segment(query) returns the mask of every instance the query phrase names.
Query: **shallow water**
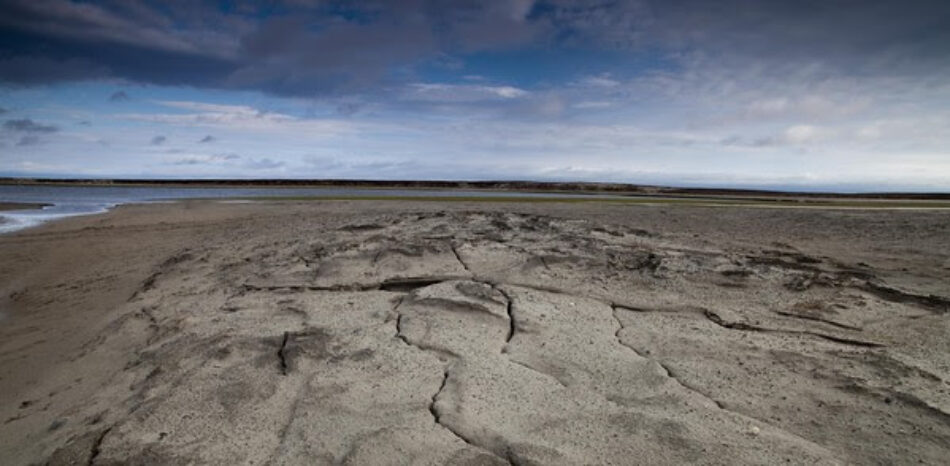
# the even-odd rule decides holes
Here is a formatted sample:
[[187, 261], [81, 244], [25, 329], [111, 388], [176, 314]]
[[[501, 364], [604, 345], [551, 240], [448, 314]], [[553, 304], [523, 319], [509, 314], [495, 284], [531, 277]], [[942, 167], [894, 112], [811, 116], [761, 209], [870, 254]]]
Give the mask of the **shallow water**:
[[0, 202], [37, 203], [52, 204], [42, 209], [9, 211], [0, 211], [0, 234], [38, 225], [47, 221], [73, 216], [101, 213], [118, 205], [130, 203], [141, 203], [196, 198], [222, 198], [304, 196], [425, 196], [536, 197], [578, 197], [561, 194], [489, 191], [378, 189], [328, 188], [251, 188], [165, 187], [82, 186], [0, 185]]

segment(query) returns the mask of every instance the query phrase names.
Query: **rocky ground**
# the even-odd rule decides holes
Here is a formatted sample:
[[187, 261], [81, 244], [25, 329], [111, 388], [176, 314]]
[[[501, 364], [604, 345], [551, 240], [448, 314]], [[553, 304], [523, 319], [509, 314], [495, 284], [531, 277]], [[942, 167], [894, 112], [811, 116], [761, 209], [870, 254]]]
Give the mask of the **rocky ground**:
[[[163, 206], [130, 206], [98, 218], [74, 219], [0, 239], [4, 301], [0, 389], [4, 388], [0, 449], [11, 464], [493, 464], [946, 464], [950, 449], [950, 215], [945, 212], [828, 211], [592, 205], [303, 203], [228, 205], [194, 202]], [[57, 262], [41, 282], [20, 277], [29, 266], [41, 269], [77, 238], [116, 246], [105, 259], [79, 250], [71, 268]]]

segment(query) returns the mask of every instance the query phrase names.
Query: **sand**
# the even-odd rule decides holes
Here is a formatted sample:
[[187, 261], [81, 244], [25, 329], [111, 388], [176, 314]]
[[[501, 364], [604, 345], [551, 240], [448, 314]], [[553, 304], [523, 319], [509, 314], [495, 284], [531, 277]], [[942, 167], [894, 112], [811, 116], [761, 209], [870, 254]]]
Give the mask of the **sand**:
[[264, 202], [243, 204], [191, 201], [173, 204], [124, 206], [102, 215], [72, 218], [0, 238], [0, 457], [9, 464], [943, 464], [950, 453], [950, 212], [762, 209], [584, 204], [389, 202]]
[[31, 210], [40, 209], [50, 204], [34, 203], [6, 202], [0, 202], [0, 212], [4, 211], [23, 210], [29, 209]]

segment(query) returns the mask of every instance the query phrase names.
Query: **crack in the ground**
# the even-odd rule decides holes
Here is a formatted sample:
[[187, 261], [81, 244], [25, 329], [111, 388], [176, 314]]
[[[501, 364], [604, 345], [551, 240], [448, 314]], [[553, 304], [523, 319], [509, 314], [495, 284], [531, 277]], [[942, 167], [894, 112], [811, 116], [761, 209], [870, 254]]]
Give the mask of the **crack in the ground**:
[[[401, 334], [401, 320], [403, 316], [398, 310], [405, 300], [409, 294], [405, 294], [400, 296], [394, 301], [393, 306], [391, 312], [395, 314], [396, 318], [395, 320], [396, 330], [394, 337], [399, 338], [404, 338]], [[386, 321], [389, 322], [389, 317], [387, 317]]]
[[114, 427], [108, 427], [101, 432], [96, 439], [91, 449], [89, 457], [87, 463], [88, 466], [92, 466], [95, 462], [101, 453], [101, 448], [105, 438], [111, 431]]
[[186, 248], [173, 255], [158, 265], [155, 271], [146, 278], [127, 300], [129, 302], [133, 301], [145, 293], [151, 290], [155, 287], [156, 281], [168, 270], [179, 263], [193, 259], [193, 254]]
[[723, 403], [693, 386], [684, 382], [683, 378], [675, 372], [667, 365], [655, 358], [647, 358], [639, 353], [635, 348], [623, 342], [619, 334], [625, 327], [617, 314], [618, 309], [625, 309], [621, 307], [613, 307], [612, 311], [612, 315], [617, 322], [619, 327], [615, 334], [616, 339], [620, 345], [630, 349], [634, 354], [654, 362], [665, 371], [667, 376], [685, 389], [697, 394], [715, 404], [718, 409], [740, 417], [759, 422], [786, 433], [803, 441], [819, 445], [823, 444], [801, 436], [782, 427], [772, 424], [770, 421], [730, 409]]
[[296, 257], [301, 261], [304, 263], [305, 267], [310, 268], [312, 268], [312, 264], [314, 262], [306, 257], [306, 256], [299, 254]]
[[147, 306], [141, 308], [141, 314], [146, 317], [150, 324], [150, 326], [156, 327], [158, 326], [158, 322], [153, 312], [154, 308], [153, 306]]
[[507, 357], [508, 361], [514, 364], [518, 365], [534, 372], [540, 374], [545, 377], [553, 380], [563, 387], [568, 387], [568, 384], [553, 375], [538, 369], [520, 361]]
[[286, 285], [277, 284], [271, 285], [260, 285], [248, 283], [241, 285], [242, 291], [288, 291], [292, 292], [315, 291], [345, 292], [382, 291], [406, 292], [447, 281], [456, 280], [466, 280], [470, 278], [466, 276], [424, 276], [422, 277], [404, 277], [387, 279], [377, 283], [361, 284], [315, 285], [298, 284]]
[[395, 337], [402, 341], [406, 345], [417, 349], [421, 351], [426, 351], [436, 353], [438, 359], [442, 360], [454, 358], [460, 358], [461, 356], [452, 351], [443, 348], [439, 348], [428, 345], [421, 344], [412, 341], [402, 333], [403, 325], [404, 320], [409, 318], [395, 310], [402, 304], [402, 298], [393, 310], [397, 313], [397, 317], [395, 321], [396, 331]]
[[[501, 285], [489, 284], [494, 289], [498, 291], [506, 300], [506, 312], [508, 319], [509, 328], [505, 338], [505, 348], [507, 347], [514, 335], [516, 330], [516, 322], [513, 313], [514, 300], [508, 293], [501, 288]], [[504, 347], [502, 352], [505, 352]]]
[[442, 417], [436, 405], [439, 397], [446, 386], [450, 375], [450, 366], [446, 366], [441, 383], [437, 391], [432, 395], [429, 407], [429, 411], [433, 418], [434, 423], [442, 427], [466, 444], [477, 449], [488, 452], [500, 458], [513, 465], [515, 464], [512, 460], [512, 454], [509, 447], [505, 447], [502, 454], [489, 447], [483, 446], [468, 438], [447, 424], [442, 422]]
[[931, 294], [925, 295], [911, 293], [871, 281], [866, 281], [860, 288], [882, 299], [893, 302], [904, 303], [911, 303], [940, 314], [950, 313], [950, 298], [940, 296]]
[[843, 329], [855, 331], [863, 331], [862, 327], [853, 326], [823, 318], [819, 316], [801, 314], [776, 310], [775, 313], [783, 316], [822, 323]]
[[679, 377], [666, 365], [657, 359], [644, 356], [635, 348], [623, 342], [619, 334], [625, 327], [617, 314], [618, 309], [624, 309], [619, 307], [612, 307], [611, 315], [618, 324], [618, 328], [614, 334], [616, 341], [622, 346], [626, 347], [639, 357], [652, 361], [665, 371], [666, 376], [687, 390], [695, 393], [708, 400], [720, 409], [727, 410], [721, 402], [713, 398], [702, 391], [686, 383]]
[[[441, 383], [437, 391], [432, 395], [428, 410], [433, 417], [434, 423], [444, 428], [453, 435], [471, 447], [490, 453], [513, 465], [519, 464], [511, 450], [510, 446], [505, 446], [501, 453], [492, 448], [480, 445], [460, 433], [447, 424], [443, 423], [439, 412], [435, 405], [440, 395], [445, 388], [449, 378], [451, 363], [445, 367]], [[423, 345], [413, 342], [402, 333], [404, 320], [408, 318], [397, 310], [408, 296], [407, 294], [399, 299], [393, 309], [397, 316], [395, 323], [396, 329], [396, 337], [404, 343], [421, 351], [426, 351], [449, 356], [455, 359], [462, 359], [461, 355], [448, 350]], [[498, 290], [506, 299], [507, 303], [510, 329], [506, 339], [506, 345], [514, 331], [514, 325], [511, 315], [511, 299], [509, 295], [493, 284], [487, 283], [491, 287]], [[553, 379], [563, 385], [560, 381], [553, 377], [509, 358], [509, 361], [540, 373]]]
[[286, 349], [288, 341], [290, 338], [291, 333], [287, 331], [284, 331], [282, 341], [278, 350], [277, 355], [279, 359], [279, 367], [282, 375], [288, 375], [288, 365], [286, 355]]
[[404, 315], [400, 313], [397, 313], [396, 324], [396, 332], [395, 337], [401, 340], [406, 344], [410, 346], [415, 346], [407, 338], [402, 332], [402, 323]]
[[806, 335], [815, 337], [841, 344], [866, 348], [879, 348], [888, 346], [882, 343], [873, 342], [842, 337], [806, 330], [773, 329], [753, 325], [741, 322], [730, 322], [726, 321], [720, 316], [714, 312], [708, 309], [703, 311], [702, 315], [713, 323], [722, 327], [728, 329], [766, 333], [777, 333], [797, 335]]
[[[704, 308], [692, 307], [645, 309], [614, 303], [609, 304], [614, 309], [623, 309], [631, 312], [646, 313], [683, 313], [700, 314], [710, 321], [719, 326], [727, 329], [765, 333], [772, 333], [811, 336], [841, 344], [869, 348], [877, 348], [886, 347], [886, 344], [882, 343], [859, 340], [807, 330], [774, 329], [754, 325], [743, 322], [733, 322], [727, 321], [713, 311]], [[825, 323], [844, 329], [855, 331], [862, 331], [861, 328], [848, 326], [816, 317], [805, 316], [779, 311], [774, 311], [780, 315]]]
[[126, 300], [129, 302], [136, 300], [138, 297], [154, 288], [156, 280], [162, 275], [163, 271], [157, 271], [148, 276], [142, 283], [137, 290], [135, 290], [131, 296]]
[[464, 270], [473, 276], [475, 275], [462, 258], [460, 254], [457, 249], [457, 247], [454, 243], [450, 244], [450, 248], [452, 252]]
[[547, 261], [546, 257], [543, 255], [535, 255], [539, 260], [544, 268], [550, 272], [551, 268]]

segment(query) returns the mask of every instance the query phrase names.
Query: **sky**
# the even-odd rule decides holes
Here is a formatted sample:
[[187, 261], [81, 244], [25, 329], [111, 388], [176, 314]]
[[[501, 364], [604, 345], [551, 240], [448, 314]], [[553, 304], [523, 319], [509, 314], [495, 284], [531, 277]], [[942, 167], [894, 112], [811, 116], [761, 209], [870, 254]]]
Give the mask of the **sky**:
[[611, 0], [514, 0], [506, 1], [410, 0], [388, 1], [276, 0], [266, 1], [118, 0], [112, 1], [0, 0], [0, 176], [110, 178], [298, 178], [599, 181], [670, 185], [853, 191], [950, 191], [950, 2], [943, 0], [720, 0], [615, 1]]

